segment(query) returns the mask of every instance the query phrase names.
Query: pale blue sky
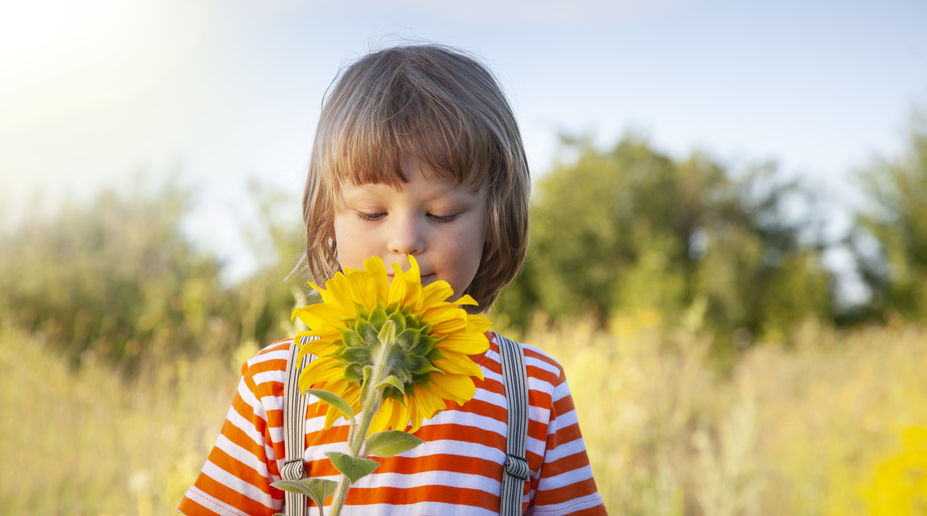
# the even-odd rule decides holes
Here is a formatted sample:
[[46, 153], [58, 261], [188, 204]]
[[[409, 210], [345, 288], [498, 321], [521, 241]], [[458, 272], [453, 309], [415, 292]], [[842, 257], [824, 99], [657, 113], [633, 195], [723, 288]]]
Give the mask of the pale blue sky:
[[[552, 159], [557, 131], [590, 132], [605, 146], [630, 130], [647, 136], [655, 146], [680, 158], [698, 146], [733, 167], [769, 159], [777, 160], [786, 175], [805, 177], [810, 187], [840, 200], [852, 193], [850, 171], [878, 154], [891, 155], [899, 150], [913, 105], [927, 106], [927, 3], [922, 0], [867, 2], [758, 2], [668, 0], [657, 2], [542, 1], [521, 3], [479, 0], [456, 6], [416, 0], [398, 2], [272, 1], [94, 1], [39, 0], [0, 7], [0, 60], [5, 78], [0, 83], [0, 195], [9, 218], [39, 189], [48, 200], [69, 196], [86, 198], [102, 186], [125, 185], [137, 169], [159, 178], [176, 169], [197, 195], [197, 210], [187, 227], [202, 244], [231, 258], [242, 249], [235, 225], [250, 218], [245, 192], [248, 177], [299, 193], [322, 94], [340, 67], [369, 50], [395, 43], [426, 40], [462, 47], [481, 57], [499, 77], [519, 118], [534, 174], [543, 174]], [[235, 271], [248, 270], [253, 258], [231, 259]]]

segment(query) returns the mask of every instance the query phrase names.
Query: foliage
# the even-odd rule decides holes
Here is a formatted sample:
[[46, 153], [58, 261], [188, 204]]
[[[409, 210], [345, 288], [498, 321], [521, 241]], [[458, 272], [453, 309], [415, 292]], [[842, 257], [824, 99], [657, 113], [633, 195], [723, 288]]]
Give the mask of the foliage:
[[[860, 269], [873, 294], [872, 308], [878, 312], [891, 311], [912, 320], [927, 317], [927, 113], [923, 113], [912, 122], [906, 148], [898, 158], [877, 160], [861, 171], [859, 176], [868, 205], [858, 216], [854, 249]], [[877, 248], [874, 253], [866, 243], [873, 240]]]
[[[9, 321], [28, 331], [41, 333], [72, 361], [96, 356], [130, 365], [151, 354], [167, 356], [209, 352], [230, 353], [241, 341], [264, 342], [270, 335], [283, 336], [280, 325], [293, 305], [293, 282], [282, 282], [287, 273], [280, 264], [265, 268], [257, 277], [229, 288], [221, 281], [219, 260], [197, 248], [182, 231], [182, 222], [190, 207], [189, 194], [169, 184], [157, 191], [102, 192], [89, 204], [67, 205], [52, 217], [29, 217], [23, 225], [0, 236], [0, 310]], [[284, 262], [277, 257], [278, 242], [285, 238], [278, 227], [268, 253], [275, 264]]]
[[174, 188], [165, 188], [149, 196], [137, 192], [121, 196], [111, 191], [102, 192], [90, 205], [67, 205], [53, 218], [31, 217], [22, 227], [2, 237], [0, 250], [0, 308], [18, 324], [30, 331], [40, 331], [63, 352], [74, 359], [84, 352], [97, 353], [106, 357], [133, 360], [154, 346], [161, 352], [173, 352], [187, 348], [210, 331], [224, 332], [229, 329], [210, 325], [210, 316], [217, 311], [230, 312], [218, 284], [219, 264], [211, 257], [198, 253], [181, 234], [179, 222], [188, 205], [187, 196]]
[[241, 318], [241, 339], [254, 346], [263, 346], [274, 340], [291, 336], [304, 327], [300, 322], [290, 323], [289, 316], [293, 307], [308, 304], [308, 298], [316, 300], [307, 289], [306, 282], [309, 278], [304, 256], [305, 252], [303, 225], [292, 217], [298, 210], [298, 202], [286, 192], [253, 182], [249, 186], [257, 212], [256, 222], [242, 227], [252, 254], [261, 259], [257, 272], [231, 286], [230, 291], [238, 300], [237, 310]]
[[618, 310], [655, 309], [674, 317], [697, 302], [706, 302], [708, 327], [718, 336], [732, 335], [738, 328], [754, 334], [781, 336], [791, 326], [806, 318], [830, 318], [830, 274], [822, 268], [808, 220], [794, 217], [788, 207], [808, 201], [796, 184], [777, 181], [773, 166], [759, 167], [736, 178], [704, 154], [696, 153], [678, 162], [629, 136], [609, 150], [600, 152], [587, 140], [564, 144], [566, 150], [578, 156], [574, 161], [558, 163], [551, 172], [538, 181], [532, 212], [531, 245], [522, 276], [499, 301], [499, 311], [509, 316], [514, 325], [523, 327], [537, 307], [556, 320], [593, 312], [601, 323]]

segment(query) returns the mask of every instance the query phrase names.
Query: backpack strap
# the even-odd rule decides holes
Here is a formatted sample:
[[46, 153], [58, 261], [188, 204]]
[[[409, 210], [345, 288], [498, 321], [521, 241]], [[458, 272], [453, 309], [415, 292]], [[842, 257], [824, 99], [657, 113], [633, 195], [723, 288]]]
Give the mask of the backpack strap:
[[[307, 342], [308, 337], [302, 337], [299, 346], [295, 341], [290, 348], [284, 386], [284, 402], [283, 407], [285, 458], [285, 462], [281, 471], [282, 478], [286, 480], [298, 480], [306, 477], [303, 456], [305, 451], [305, 419], [309, 395], [299, 393], [298, 380], [301, 371], [315, 356], [307, 354], [297, 366], [296, 360], [300, 346]], [[305, 516], [307, 501], [305, 495], [286, 491], [284, 504], [286, 516]]]
[[527, 376], [523, 349], [521, 345], [496, 333], [497, 341], [499, 345], [508, 411], [508, 427], [506, 451], [507, 455], [505, 460], [501, 494], [500, 516], [522, 515], [522, 502], [524, 483], [529, 478], [530, 470], [525, 454], [528, 419], [528, 399]]

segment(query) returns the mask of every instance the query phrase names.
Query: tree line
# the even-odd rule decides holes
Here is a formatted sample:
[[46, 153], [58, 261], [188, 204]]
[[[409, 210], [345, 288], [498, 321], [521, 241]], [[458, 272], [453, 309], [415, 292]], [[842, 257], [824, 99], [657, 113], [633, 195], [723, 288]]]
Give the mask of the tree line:
[[[826, 231], [828, 213], [821, 210], [818, 196], [797, 180], [787, 180], [773, 163], [735, 171], [702, 151], [674, 159], [638, 137], [626, 136], [607, 149], [598, 148], [589, 138], [563, 139], [562, 158], [534, 181], [531, 241], [523, 272], [498, 300], [494, 312], [514, 327], [525, 327], [539, 311], [556, 320], [590, 316], [602, 324], [626, 310], [654, 310], [671, 322], [695, 306], [701, 308], [704, 326], [725, 353], [759, 339], [784, 339], [796, 324], [810, 318], [838, 325], [920, 319], [927, 315], [927, 123], [915, 117], [901, 155], [870, 161], [854, 176], [864, 200], [845, 233], [835, 237]], [[296, 202], [291, 220], [283, 224], [269, 216], [264, 202], [264, 229], [277, 260], [234, 285], [222, 282], [220, 260], [196, 247], [180, 229], [192, 205], [189, 193], [170, 185], [152, 192], [102, 192], [89, 204], [68, 205], [51, 217], [32, 217], [0, 235], [0, 315], [2, 321], [41, 335], [76, 361], [99, 357], [131, 364], [146, 356], [225, 352], [245, 340], [264, 344], [284, 335], [295, 292], [304, 287], [306, 277], [293, 269], [302, 247]], [[865, 301], [850, 306], [841, 298], [837, 275], [823, 264], [825, 254], [837, 246], [851, 254], [856, 272], [869, 293]]]

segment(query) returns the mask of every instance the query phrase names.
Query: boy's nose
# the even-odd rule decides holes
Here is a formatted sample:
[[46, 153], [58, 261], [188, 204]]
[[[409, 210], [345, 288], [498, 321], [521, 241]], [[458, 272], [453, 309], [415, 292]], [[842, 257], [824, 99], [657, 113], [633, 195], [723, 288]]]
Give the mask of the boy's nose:
[[419, 222], [410, 217], [405, 219], [397, 219], [391, 228], [390, 239], [388, 244], [391, 252], [403, 255], [416, 255], [420, 254], [424, 251], [425, 243], [423, 228], [420, 226]]

